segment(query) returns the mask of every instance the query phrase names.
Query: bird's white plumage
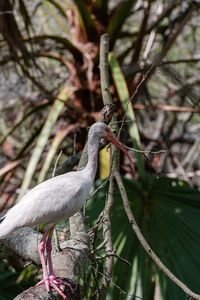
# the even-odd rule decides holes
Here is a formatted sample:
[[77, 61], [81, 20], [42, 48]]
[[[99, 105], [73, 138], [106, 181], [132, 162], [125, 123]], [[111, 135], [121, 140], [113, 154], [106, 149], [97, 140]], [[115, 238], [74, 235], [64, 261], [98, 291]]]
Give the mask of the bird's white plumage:
[[[107, 125], [98, 121], [97, 123], [90, 128], [88, 139], [88, 162], [86, 166], [83, 170], [69, 173], [52, 178], [38, 185], [25, 195], [19, 203], [9, 210], [5, 217], [0, 222], [0, 240], [6, 237], [11, 233], [18, 228], [26, 226], [36, 226], [42, 223], [46, 223], [47, 227], [39, 244], [39, 250], [43, 271], [43, 280], [38, 283], [37, 285], [45, 284], [48, 293], [52, 287], [66, 300], [67, 298], [64, 294], [61, 287], [64, 282], [61, 278], [57, 279], [54, 274], [51, 255], [51, 243], [54, 226], [61, 220], [65, 218], [68, 218], [80, 210], [87, 198], [94, 180], [97, 168], [98, 152], [99, 143], [101, 138], [104, 138], [113, 143], [127, 155], [132, 165], [133, 170], [135, 169], [127, 152], [112, 135]], [[46, 248], [47, 259], [49, 268], [48, 272], [44, 254]]]
[[92, 183], [89, 177], [82, 171], [72, 172], [52, 178], [38, 185], [26, 194], [18, 204], [8, 211], [4, 220], [0, 225], [0, 239], [4, 238], [18, 228], [25, 226], [36, 226], [42, 223], [46, 223], [50, 227], [65, 218], [68, 218], [80, 209], [85, 201], [91, 189]]
[[[108, 139], [109, 129], [107, 125], [97, 121], [90, 129], [88, 139], [88, 162], [86, 166], [83, 170], [69, 173], [52, 178], [38, 185], [25, 195], [19, 203], [9, 210], [2, 222], [0, 220], [0, 240], [6, 237], [11, 233], [18, 228], [26, 226], [36, 226], [42, 223], [46, 223], [48, 228], [53, 227], [56, 223], [65, 218], [68, 218], [81, 209], [88, 196], [94, 180], [97, 168], [98, 152], [98, 148], [101, 137], [102, 138]], [[113, 137], [111, 142], [115, 141], [115, 145], [117, 141]]]

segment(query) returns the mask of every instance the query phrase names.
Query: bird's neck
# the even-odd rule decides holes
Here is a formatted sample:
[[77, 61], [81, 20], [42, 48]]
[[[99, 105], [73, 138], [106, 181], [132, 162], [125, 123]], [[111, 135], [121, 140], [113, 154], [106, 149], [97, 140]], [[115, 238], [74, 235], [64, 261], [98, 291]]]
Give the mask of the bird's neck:
[[93, 180], [92, 181], [94, 180], [96, 174], [98, 161], [98, 153], [99, 143], [100, 141], [98, 137], [93, 136], [88, 139], [88, 162], [86, 166], [87, 169], [89, 173], [90, 173]]

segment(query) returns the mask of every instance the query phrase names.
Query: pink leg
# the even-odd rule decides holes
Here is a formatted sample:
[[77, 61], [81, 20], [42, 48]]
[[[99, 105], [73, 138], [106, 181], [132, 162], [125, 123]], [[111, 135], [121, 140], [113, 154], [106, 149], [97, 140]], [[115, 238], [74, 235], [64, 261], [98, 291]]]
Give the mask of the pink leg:
[[70, 284], [63, 281], [64, 278], [56, 278], [53, 269], [53, 267], [51, 254], [52, 248], [52, 237], [54, 229], [55, 228], [51, 228], [49, 232], [49, 235], [46, 244], [47, 259], [49, 268], [49, 277], [53, 283], [60, 286], [64, 284], [64, 285], [68, 286], [71, 292], [74, 293], [74, 291]]
[[52, 248], [52, 237], [54, 228], [51, 228], [49, 232], [49, 234], [46, 244], [47, 259], [49, 268], [49, 275], [54, 275], [53, 267], [52, 262], [51, 254]]
[[44, 255], [46, 241], [47, 233], [48, 235], [48, 230], [46, 230], [38, 246], [38, 249], [42, 265], [43, 273], [43, 279], [46, 286], [47, 291], [49, 292], [50, 288], [50, 285], [48, 279], [48, 275], [46, 263]]
[[[52, 237], [54, 228], [50, 228], [52, 229], [45, 231], [45, 232], [40, 242], [38, 247], [42, 265], [43, 271], [43, 280], [38, 283], [37, 286], [44, 284], [45, 284], [46, 288], [49, 293], [50, 289], [50, 285], [51, 286], [63, 297], [63, 299], [67, 300], [67, 298], [63, 293], [60, 286], [65, 285], [69, 287], [72, 293], [74, 292], [74, 291], [70, 284], [66, 283], [62, 280], [64, 278], [59, 278], [57, 279], [54, 274], [53, 269], [51, 254], [52, 248]], [[48, 276], [47, 268], [44, 256], [45, 245], [46, 246], [47, 258], [48, 263], [49, 267], [49, 274]], [[47, 240], [47, 242], [46, 238], [49, 231], [49, 236]]]

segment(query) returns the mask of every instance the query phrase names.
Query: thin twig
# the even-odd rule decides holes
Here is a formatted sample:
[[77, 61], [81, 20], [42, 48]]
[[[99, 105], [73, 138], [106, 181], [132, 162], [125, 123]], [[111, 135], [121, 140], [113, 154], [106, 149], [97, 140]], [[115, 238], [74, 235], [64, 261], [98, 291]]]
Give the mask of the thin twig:
[[[95, 248], [95, 242], [97, 238], [97, 232], [100, 224], [101, 224], [103, 217], [103, 212], [101, 212], [94, 227], [89, 230], [88, 234], [90, 237], [91, 243], [90, 241], [91, 245], [91, 251], [90, 249], [91, 254], [92, 254], [97, 251]], [[99, 246], [100, 247], [106, 246], [105, 245], [107, 241], [104, 240]]]
[[92, 198], [99, 190], [106, 186], [106, 185], [110, 178], [110, 174], [109, 177], [104, 181], [102, 183], [93, 193], [91, 193], [87, 199], [88, 200]]
[[113, 253], [107, 253], [106, 255], [102, 256], [96, 256], [95, 259], [100, 259], [101, 260], [106, 258], [110, 256], [114, 256], [115, 257], [119, 260], [125, 263], [130, 266], [131, 266], [131, 263], [127, 260], [123, 258], [116, 254], [117, 253], [111, 252]]
[[4, 12], [0, 12], [0, 15], [9, 14], [13, 14], [13, 11], [2, 11]]
[[76, 153], [76, 145], [77, 133], [74, 133], [73, 142], [73, 155], [77, 154]]
[[179, 169], [182, 174], [184, 179], [189, 185], [190, 186], [192, 187], [193, 185], [191, 181], [187, 175], [187, 174], [182, 165], [180, 161], [174, 153], [170, 150], [169, 153], [172, 159], [176, 165]]
[[148, 76], [154, 68], [156, 65], [157, 64], [152, 64], [145, 74], [141, 76], [143, 77], [142, 78], [136, 87], [135, 91], [134, 92], [127, 102], [127, 103], [124, 115], [122, 121], [122, 123], [119, 129], [118, 136], [119, 137], [120, 135], [125, 122], [126, 115], [128, 110], [128, 106], [132, 101], [137, 94], [139, 90], [143, 83], [147, 80]]
[[60, 246], [60, 243], [57, 230], [55, 227], [53, 234], [56, 248], [56, 250], [59, 252], [63, 251], [62, 250]]
[[162, 104], [154, 105], [149, 105], [137, 104], [133, 104], [133, 108], [136, 110], [151, 109], [157, 109], [165, 111], [180, 112], [188, 112], [199, 113], [200, 111], [199, 109], [196, 109], [191, 107], [187, 107], [181, 106], [183, 107], [178, 106], [166, 105]]
[[[186, 173], [188, 178], [191, 178], [196, 176], [200, 176], [200, 170], [197, 170], [193, 172], [188, 172]], [[166, 176], [170, 178], [177, 178], [177, 174], [175, 173], [166, 173]]]
[[161, 147], [166, 148], [166, 149], [169, 154], [169, 155], [173, 161], [179, 169], [185, 181], [191, 186], [192, 186], [192, 182], [191, 181], [187, 175], [187, 174], [178, 158], [177, 157], [173, 152], [174, 151], [170, 150], [164, 142], [158, 139], [156, 139], [148, 138], [148, 139], [161, 145]]
[[[143, 298], [138, 296], [136, 296], [125, 291], [121, 289], [121, 287], [114, 283], [110, 277], [110, 280], [111, 284], [119, 290], [120, 294], [126, 295], [131, 297], [135, 296], [133, 297], [143, 300]], [[91, 268], [98, 272], [98, 274], [102, 275], [102, 276], [104, 275], [101, 271], [97, 270], [91, 265], [90, 266]]]
[[132, 151], [146, 154], [154, 154], [167, 153], [167, 150], [152, 151], [150, 150], [140, 150], [133, 148], [127, 146], [123, 144], [124, 147]]
[[55, 175], [56, 171], [58, 162], [62, 154], [62, 150], [61, 150], [56, 160], [53, 170], [52, 175], [52, 179]]
[[188, 64], [189, 63], [198, 63], [200, 61], [200, 57], [198, 58], [190, 58], [186, 59], [170, 60], [161, 62], [160, 66], [161, 65], [170, 64], [175, 64], [184, 63]]
[[[107, 242], [107, 240], [104, 240], [99, 246], [94, 249], [96, 250], [93, 250], [92, 254], [98, 252], [98, 251], [103, 249], [103, 247], [104, 249]], [[96, 257], [95, 256], [95, 258], [96, 258]]]

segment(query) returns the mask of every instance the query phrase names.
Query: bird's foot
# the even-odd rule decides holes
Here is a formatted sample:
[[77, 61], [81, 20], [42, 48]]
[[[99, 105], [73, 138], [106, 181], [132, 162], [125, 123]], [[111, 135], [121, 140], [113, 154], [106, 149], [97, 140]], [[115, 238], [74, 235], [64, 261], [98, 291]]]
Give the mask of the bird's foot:
[[64, 286], [67, 286], [70, 290], [72, 294], [74, 293], [74, 289], [72, 288], [71, 284], [70, 284], [65, 281], [64, 282], [64, 277], [57, 278], [53, 275], [49, 275], [48, 277], [43, 279], [43, 280], [38, 283], [37, 282], [37, 286], [39, 286], [43, 284], [45, 284], [46, 288], [48, 292], [50, 291], [50, 287], [52, 287], [62, 296], [64, 300], [67, 300], [67, 297], [63, 294]]

